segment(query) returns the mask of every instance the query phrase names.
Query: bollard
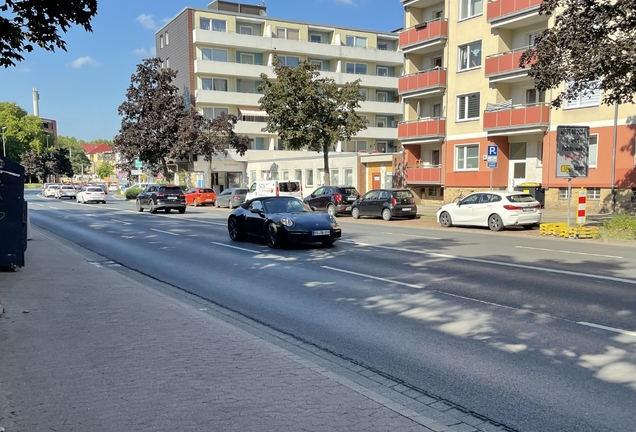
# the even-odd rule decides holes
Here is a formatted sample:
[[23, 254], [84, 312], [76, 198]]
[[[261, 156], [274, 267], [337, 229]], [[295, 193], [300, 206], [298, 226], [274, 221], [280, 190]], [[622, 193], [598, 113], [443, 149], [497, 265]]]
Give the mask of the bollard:
[[33, 239], [31, 227], [30, 217], [30, 213], [28, 209], [28, 201], [27, 203], [27, 241]]
[[581, 226], [585, 225], [586, 219], [586, 207], [587, 193], [587, 189], [581, 188], [579, 192], [578, 205], [577, 219], [577, 223]]

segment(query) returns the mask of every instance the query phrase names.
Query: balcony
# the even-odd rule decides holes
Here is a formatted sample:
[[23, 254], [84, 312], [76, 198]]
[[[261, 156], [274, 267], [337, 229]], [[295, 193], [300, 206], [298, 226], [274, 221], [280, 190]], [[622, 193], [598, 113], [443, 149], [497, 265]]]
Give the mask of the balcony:
[[441, 166], [433, 166], [429, 167], [424, 167], [406, 168], [406, 182], [408, 185], [421, 184], [441, 184]]
[[402, 142], [404, 144], [411, 144], [433, 142], [442, 141], [446, 134], [446, 118], [431, 118], [429, 119], [421, 119], [413, 121], [401, 122], [398, 126], [398, 137]]
[[418, 72], [414, 74], [408, 75], [400, 78], [398, 82], [398, 92], [404, 99], [412, 97], [435, 96], [441, 94], [445, 91], [447, 83], [447, 72], [446, 68], [437, 68], [431, 70]]
[[259, 101], [263, 94], [255, 93], [246, 93], [226, 91], [218, 91], [197, 89], [195, 92], [195, 99], [196, 103], [207, 104], [215, 104], [223, 106], [233, 106], [237, 105], [252, 106], [260, 106]]
[[360, 107], [357, 111], [361, 113], [370, 113], [383, 114], [391, 116], [403, 116], [403, 106], [401, 103], [391, 102], [383, 102], [368, 100], [360, 102]]
[[547, 21], [550, 16], [543, 15], [539, 15], [539, 10], [542, 0], [495, 0], [489, 2], [487, 6], [487, 21], [494, 28], [504, 28], [511, 29], [518, 28], [537, 23]]
[[487, 56], [485, 62], [485, 75], [491, 83], [504, 81], [509, 82], [521, 81], [528, 78], [528, 68], [520, 68], [519, 61], [524, 52], [532, 47], [528, 46]]
[[400, 0], [404, 7], [417, 8], [423, 9], [434, 5], [443, 2], [443, 0]]
[[378, 127], [370, 125], [364, 130], [362, 130], [355, 135], [355, 138], [360, 139], [392, 140], [398, 140], [398, 131], [396, 127]]
[[544, 132], [549, 127], [550, 111], [549, 105], [544, 103], [521, 105], [513, 105], [511, 108], [488, 112], [484, 112], [484, 130], [488, 132], [490, 136], [532, 133]]
[[448, 19], [444, 18], [440, 18], [434, 20], [419, 24], [409, 29], [402, 31], [399, 36], [399, 42], [403, 53], [412, 53], [423, 54], [434, 51], [440, 48], [445, 44], [448, 37]]

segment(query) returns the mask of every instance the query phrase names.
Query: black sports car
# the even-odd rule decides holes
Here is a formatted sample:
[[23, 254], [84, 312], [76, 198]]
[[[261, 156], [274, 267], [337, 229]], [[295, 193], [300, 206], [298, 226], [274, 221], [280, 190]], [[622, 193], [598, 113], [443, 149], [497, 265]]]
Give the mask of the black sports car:
[[262, 197], [252, 199], [244, 203], [230, 214], [228, 221], [228, 230], [230, 238], [235, 241], [243, 241], [249, 236], [264, 238], [271, 248], [280, 247], [287, 243], [321, 243], [329, 246], [341, 237], [341, 230], [334, 216], [327, 214], [318, 214], [300, 200], [294, 197]]

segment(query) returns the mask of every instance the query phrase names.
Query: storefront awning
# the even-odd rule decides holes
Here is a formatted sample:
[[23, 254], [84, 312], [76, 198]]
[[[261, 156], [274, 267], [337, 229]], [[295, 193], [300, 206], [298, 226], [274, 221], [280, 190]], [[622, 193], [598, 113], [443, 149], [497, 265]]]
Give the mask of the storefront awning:
[[254, 109], [247, 109], [239, 108], [240, 110], [240, 115], [244, 116], [265, 117], [267, 116], [267, 112], [265, 111], [258, 110]]

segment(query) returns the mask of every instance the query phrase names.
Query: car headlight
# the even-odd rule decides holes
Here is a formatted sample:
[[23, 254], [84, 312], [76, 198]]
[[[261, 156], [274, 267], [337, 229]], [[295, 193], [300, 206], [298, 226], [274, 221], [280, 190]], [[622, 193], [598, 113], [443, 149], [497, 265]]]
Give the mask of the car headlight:
[[336, 227], [339, 226], [338, 223], [336, 219], [333, 215], [329, 215], [329, 218], [332, 226]]
[[283, 217], [282, 219], [281, 217], [281, 224], [285, 226], [290, 227], [294, 225], [294, 223], [291, 219], [287, 217]]

